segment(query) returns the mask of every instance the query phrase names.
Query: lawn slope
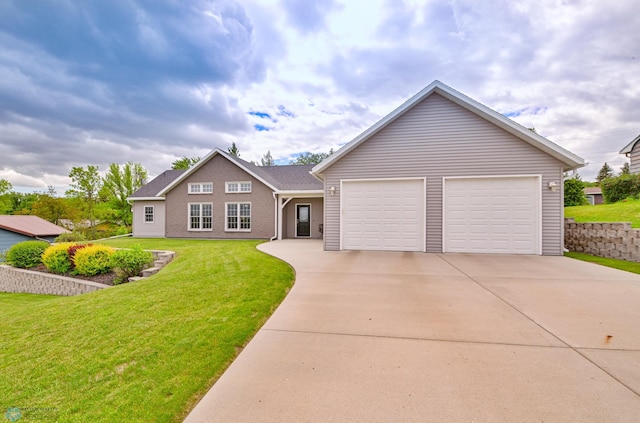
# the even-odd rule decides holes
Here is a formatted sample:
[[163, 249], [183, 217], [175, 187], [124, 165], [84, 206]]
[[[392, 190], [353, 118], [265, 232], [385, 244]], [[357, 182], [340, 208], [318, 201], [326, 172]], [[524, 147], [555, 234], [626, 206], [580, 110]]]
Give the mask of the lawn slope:
[[144, 248], [165, 249], [178, 252], [176, 259], [158, 274], [141, 281], [74, 297], [52, 297], [0, 294], [2, 313], [0, 324], [0, 411], [14, 406], [23, 409], [23, 421], [104, 422], [180, 422], [280, 303], [293, 283], [293, 271], [288, 265], [256, 250], [257, 241], [206, 241], [121, 239], [108, 244], [123, 247], [139, 244]]
[[576, 222], [631, 222], [633, 228], [640, 228], [640, 200], [628, 200], [610, 204], [579, 206], [565, 207], [564, 212], [567, 218], [574, 218]]

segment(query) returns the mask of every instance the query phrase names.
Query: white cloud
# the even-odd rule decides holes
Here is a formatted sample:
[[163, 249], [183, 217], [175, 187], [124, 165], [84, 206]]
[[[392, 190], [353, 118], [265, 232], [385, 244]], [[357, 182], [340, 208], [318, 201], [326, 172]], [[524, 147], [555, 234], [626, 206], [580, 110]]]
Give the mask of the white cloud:
[[[626, 159], [617, 152], [640, 132], [640, 35], [635, 1], [622, 0], [603, 7], [600, 1], [521, 1], [517, 2], [461, 0], [444, 1], [394, 0], [304, 2], [289, 0], [199, 1], [154, 5], [134, 1], [126, 3], [68, 3], [63, 11], [54, 1], [43, 1], [40, 8], [30, 8], [17, 0], [0, 5], [0, 154], [0, 168], [14, 185], [44, 186], [64, 182], [71, 166], [139, 161], [154, 175], [169, 167], [176, 157], [204, 155], [211, 149], [237, 143], [244, 159], [258, 161], [267, 150], [285, 161], [297, 153], [326, 151], [344, 144], [436, 78], [471, 97], [531, 128], [591, 162], [580, 174], [591, 180], [605, 161], [617, 169]], [[274, 119], [265, 121], [249, 111], [269, 113]], [[59, 31], [59, 22], [67, 22], [66, 31]], [[282, 107], [290, 113], [278, 114]]]

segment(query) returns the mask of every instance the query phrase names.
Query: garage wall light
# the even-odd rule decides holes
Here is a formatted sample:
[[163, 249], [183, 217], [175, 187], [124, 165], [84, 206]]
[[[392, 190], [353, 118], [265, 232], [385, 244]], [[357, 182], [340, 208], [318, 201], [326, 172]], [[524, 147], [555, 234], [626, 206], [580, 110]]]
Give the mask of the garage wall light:
[[330, 195], [332, 196], [335, 195], [336, 189], [336, 187], [335, 186], [331, 186], [329, 190], [330, 191]]
[[549, 189], [553, 192], [556, 192], [558, 189], [558, 184], [554, 181], [550, 181], [548, 185]]

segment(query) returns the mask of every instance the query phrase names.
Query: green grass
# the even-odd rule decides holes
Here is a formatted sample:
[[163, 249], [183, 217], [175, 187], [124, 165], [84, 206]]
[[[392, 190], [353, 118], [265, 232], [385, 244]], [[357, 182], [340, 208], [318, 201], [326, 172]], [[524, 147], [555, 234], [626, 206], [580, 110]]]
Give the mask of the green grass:
[[640, 263], [628, 261], [594, 256], [582, 253], [574, 252], [568, 252], [563, 255], [568, 257], [580, 260], [598, 264], [605, 266], [614, 268], [638, 274], [640, 274]]
[[139, 244], [144, 248], [177, 251], [177, 258], [158, 274], [144, 280], [74, 297], [50, 297], [19, 294], [0, 295], [2, 317], [0, 324], [0, 417], [8, 407], [33, 408], [19, 421], [108, 422], [180, 422], [221, 374], [280, 303], [292, 285], [294, 274], [289, 265], [256, 250], [257, 241], [220, 241], [120, 239], [108, 242], [114, 246], [123, 247]]
[[574, 218], [576, 222], [631, 222], [633, 228], [640, 228], [640, 200], [628, 200], [610, 204], [605, 204], [593, 206], [589, 205], [585, 206], [580, 206], [564, 207], [565, 217], [570, 217]]

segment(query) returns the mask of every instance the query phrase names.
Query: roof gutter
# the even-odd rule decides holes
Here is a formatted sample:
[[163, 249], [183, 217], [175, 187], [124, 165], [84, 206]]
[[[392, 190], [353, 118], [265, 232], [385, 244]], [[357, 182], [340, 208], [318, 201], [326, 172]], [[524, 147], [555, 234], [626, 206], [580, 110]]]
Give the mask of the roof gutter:
[[270, 238], [270, 242], [275, 241], [278, 237], [279, 217], [278, 202], [277, 195], [275, 191], [272, 192], [272, 193], [274, 200], [274, 231], [274, 236]]

